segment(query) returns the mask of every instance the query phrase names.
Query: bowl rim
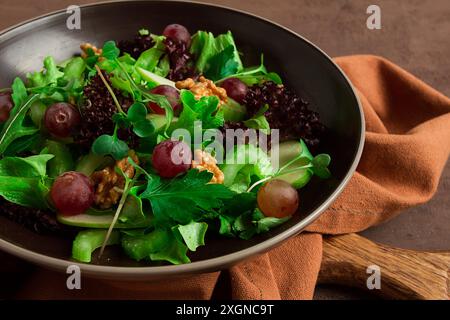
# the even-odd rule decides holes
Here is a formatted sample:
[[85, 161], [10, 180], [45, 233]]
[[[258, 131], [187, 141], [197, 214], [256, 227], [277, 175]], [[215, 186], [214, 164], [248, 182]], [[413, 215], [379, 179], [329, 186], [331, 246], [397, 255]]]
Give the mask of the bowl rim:
[[[309, 215], [293, 226], [277, 235], [250, 247], [231, 253], [217, 257], [193, 262], [187, 264], [158, 266], [131, 267], [96, 265], [52, 257], [22, 247], [0, 238], [0, 249], [15, 256], [44, 267], [55, 270], [66, 271], [69, 265], [78, 265], [83, 274], [104, 278], [116, 278], [116, 276], [130, 280], [138, 280], [144, 278], [155, 278], [159, 277], [217, 271], [260, 254], [264, 253], [303, 231], [309, 225], [313, 222], [336, 200], [350, 180], [354, 173], [360, 160], [364, 146], [366, 128], [363, 108], [355, 87], [344, 72], [332, 59], [329, 55], [305, 37], [282, 25], [268, 19], [246, 11], [222, 5], [194, 1], [166, 0], [150, 0], [145, 1], [139, 0], [116, 0], [80, 5], [81, 9], [100, 6], [106, 6], [119, 3], [159, 2], [182, 3], [188, 3], [208, 7], [213, 7], [252, 17], [277, 27], [295, 36], [323, 55], [339, 72], [343, 76], [352, 92], [358, 105], [361, 127], [358, 148], [350, 168], [341, 182], [327, 199]], [[15, 31], [20, 32], [20, 28], [31, 23], [65, 13], [67, 9], [60, 9], [24, 21], [0, 31], [0, 38], [9, 33]]]

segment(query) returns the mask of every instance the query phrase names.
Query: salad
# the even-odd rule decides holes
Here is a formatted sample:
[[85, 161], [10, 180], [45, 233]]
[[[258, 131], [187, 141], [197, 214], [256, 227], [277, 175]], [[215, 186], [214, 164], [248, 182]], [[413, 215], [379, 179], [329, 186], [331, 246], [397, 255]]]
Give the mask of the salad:
[[266, 69], [262, 54], [259, 66], [244, 66], [231, 32], [218, 35], [199, 30], [193, 35], [183, 26], [171, 23], [159, 35], [142, 28], [133, 39], [105, 42], [100, 48], [88, 43], [81, 44], [81, 54], [59, 63], [51, 56], [44, 58], [42, 70], [27, 74], [25, 79], [15, 78], [10, 88], [0, 89], [0, 214], [42, 233], [51, 233], [73, 238], [72, 259], [87, 263], [91, 262], [95, 249], [100, 257], [107, 246], [119, 245], [131, 259], [176, 264], [190, 263], [189, 252], [205, 245], [205, 235], [216, 234], [223, 237], [239, 237], [245, 240], [279, 226], [296, 213], [301, 205], [301, 189], [315, 176], [321, 179], [329, 178], [330, 155], [325, 154], [313, 155], [325, 130], [317, 113], [310, 110], [308, 102], [286, 87], [279, 75]]

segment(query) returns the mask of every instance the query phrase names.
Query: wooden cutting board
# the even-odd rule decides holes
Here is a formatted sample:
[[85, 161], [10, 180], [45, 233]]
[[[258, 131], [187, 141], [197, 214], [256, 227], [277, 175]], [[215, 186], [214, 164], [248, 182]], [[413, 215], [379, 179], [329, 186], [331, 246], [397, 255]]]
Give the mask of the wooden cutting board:
[[373, 242], [356, 234], [338, 236], [324, 237], [323, 248], [323, 258], [319, 278], [319, 283], [338, 284], [360, 288], [368, 291], [367, 282], [368, 278], [373, 274], [373, 267], [368, 272], [367, 268], [371, 266], [379, 267], [380, 275], [380, 289], [371, 289], [372, 292], [388, 299], [439, 299], [448, 300], [450, 296], [450, 252], [424, 252], [395, 248]]

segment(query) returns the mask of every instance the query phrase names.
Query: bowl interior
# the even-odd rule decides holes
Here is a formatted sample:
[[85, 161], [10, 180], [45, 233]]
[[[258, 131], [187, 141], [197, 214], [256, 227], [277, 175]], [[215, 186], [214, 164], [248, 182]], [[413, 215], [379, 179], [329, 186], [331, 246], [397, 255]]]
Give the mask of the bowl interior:
[[[319, 50], [311, 44], [285, 29], [253, 16], [231, 10], [200, 4], [162, 1], [150, 2], [141, 1], [82, 7], [81, 13], [81, 30], [68, 30], [65, 23], [69, 15], [63, 12], [38, 19], [0, 35], [0, 64], [2, 68], [0, 75], [0, 87], [8, 87], [16, 76], [24, 76], [26, 72], [40, 69], [44, 56], [51, 55], [59, 62], [79, 52], [79, 43], [88, 42], [101, 46], [105, 40], [131, 39], [139, 28], [145, 27], [155, 33], [161, 33], [164, 26], [170, 23], [184, 24], [192, 33], [199, 29], [220, 33], [231, 30], [243, 55], [244, 64], [259, 64], [260, 54], [264, 53], [265, 62], [268, 68], [279, 73], [287, 85], [310, 100], [312, 108], [320, 113], [321, 118], [328, 129], [326, 136], [318, 151], [329, 153], [332, 157], [331, 170], [334, 178], [320, 182], [315, 180], [301, 191], [301, 208], [299, 213], [287, 223], [265, 234], [248, 241], [210, 236], [207, 240], [207, 244], [190, 257], [195, 261], [214, 258], [249, 248], [299, 225], [328, 199], [346, 178], [358, 154], [363, 130], [360, 108], [350, 85], [335, 65]], [[0, 238], [23, 248], [52, 257], [66, 260], [70, 257], [71, 239], [38, 235], [0, 216]], [[127, 258], [117, 250], [110, 248], [102, 259], [92, 263], [113, 266], [145, 266]]]

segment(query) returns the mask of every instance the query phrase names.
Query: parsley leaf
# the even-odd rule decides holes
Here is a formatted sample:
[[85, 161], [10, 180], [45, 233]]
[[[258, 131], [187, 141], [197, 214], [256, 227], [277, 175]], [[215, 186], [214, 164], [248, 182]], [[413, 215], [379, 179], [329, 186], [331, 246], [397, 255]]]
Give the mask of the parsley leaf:
[[177, 122], [173, 123], [169, 129], [169, 134], [173, 132], [174, 130], [179, 128], [188, 130], [192, 135], [194, 132], [195, 122], [200, 121], [203, 130], [218, 128], [224, 124], [223, 110], [217, 110], [219, 102], [219, 99], [215, 96], [203, 97], [199, 100], [196, 100], [193, 93], [188, 90], [181, 90], [180, 99], [183, 105], [183, 110], [181, 113]]
[[167, 181], [162, 181], [159, 176], [153, 175], [148, 176], [148, 182], [146, 190], [139, 196], [150, 201], [155, 218], [161, 221], [167, 221], [170, 219], [182, 224], [186, 224], [199, 218], [203, 212], [218, 208], [222, 206], [222, 200], [230, 198], [234, 195], [228, 188], [221, 184], [208, 184], [213, 174], [207, 171], [200, 171], [193, 169], [184, 176]]

